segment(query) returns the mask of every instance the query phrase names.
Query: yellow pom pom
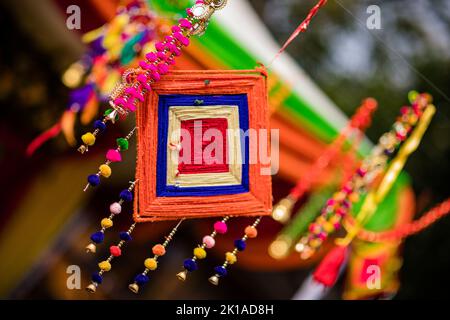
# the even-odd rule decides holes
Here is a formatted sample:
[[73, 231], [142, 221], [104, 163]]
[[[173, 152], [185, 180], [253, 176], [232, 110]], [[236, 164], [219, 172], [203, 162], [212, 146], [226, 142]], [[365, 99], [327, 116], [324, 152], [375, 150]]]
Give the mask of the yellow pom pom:
[[193, 250], [194, 256], [198, 259], [202, 259], [206, 258], [207, 253], [206, 252], [203, 248], [198, 247]]
[[232, 264], [236, 263], [237, 259], [236, 255], [231, 252], [227, 252], [225, 255], [226, 261], [229, 263], [227, 264]]
[[157, 267], [157, 261], [155, 259], [151, 258], [147, 258], [144, 262], [145, 267], [150, 270], [155, 270]]
[[89, 132], [85, 134], [81, 137], [83, 142], [83, 143], [89, 146], [90, 146], [94, 145], [96, 138], [95, 139], [95, 135]]
[[111, 176], [112, 171], [110, 167], [111, 166], [105, 165], [107, 164], [102, 164], [99, 168], [100, 173], [103, 177], [108, 178]]
[[323, 242], [319, 239], [312, 239], [310, 242], [311, 247], [314, 248], [318, 248], [322, 243]]
[[328, 233], [330, 233], [334, 231], [334, 227], [332, 223], [328, 222], [323, 225], [324, 230]]
[[110, 262], [107, 261], [103, 261], [98, 264], [98, 265], [101, 270], [105, 271], [109, 271], [111, 270], [111, 266]]
[[105, 218], [101, 220], [101, 226], [104, 228], [109, 228], [113, 226], [113, 222], [112, 220], [108, 218]]

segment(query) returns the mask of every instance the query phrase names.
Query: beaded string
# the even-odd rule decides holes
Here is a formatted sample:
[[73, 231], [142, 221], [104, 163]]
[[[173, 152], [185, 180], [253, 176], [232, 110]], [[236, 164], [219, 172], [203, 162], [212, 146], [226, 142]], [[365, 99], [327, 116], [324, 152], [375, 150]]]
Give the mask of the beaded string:
[[139, 103], [143, 103], [145, 99], [145, 94], [151, 90], [151, 85], [155, 82], [159, 80], [161, 76], [168, 73], [169, 67], [175, 63], [175, 58], [181, 55], [182, 47], [187, 47], [190, 43], [189, 38], [193, 35], [199, 35], [203, 34], [207, 27], [209, 19], [215, 11], [224, 8], [228, 0], [199, 0], [192, 8], [187, 10], [188, 17], [179, 19], [178, 24], [171, 27], [172, 34], [165, 37], [163, 41], [157, 42], [155, 46], [156, 51], [147, 53], [144, 60], [140, 60], [138, 68], [129, 70], [124, 74], [122, 83], [114, 90], [109, 103], [114, 110], [96, 122], [101, 128], [94, 127], [95, 130], [84, 135], [83, 144], [77, 149], [82, 154], [88, 151], [88, 146], [93, 146], [99, 133], [105, 129], [108, 121], [113, 123], [117, 120], [119, 112], [124, 118], [131, 112], [135, 112]]
[[237, 261], [237, 253], [245, 250], [246, 246], [246, 241], [251, 238], [256, 238], [258, 233], [256, 228], [261, 221], [262, 217], [258, 217], [253, 224], [246, 227], [244, 233], [245, 233], [243, 237], [234, 241], [234, 247], [233, 251], [225, 253], [225, 260], [223, 264], [214, 268], [215, 274], [208, 279], [211, 284], [215, 285], [219, 285], [219, 279], [226, 276], [228, 274], [227, 267], [236, 263]]
[[417, 220], [412, 222], [405, 225], [400, 226], [395, 229], [386, 231], [378, 232], [369, 231], [365, 229], [360, 230], [357, 236], [359, 239], [370, 242], [397, 241], [403, 240], [405, 238], [418, 233], [422, 231], [438, 220], [442, 218], [450, 213], [450, 197], [443, 202], [433, 208], [427, 212], [421, 217]]
[[212, 249], [215, 245], [215, 237], [219, 234], [225, 234], [228, 229], [226, 222], [231, 218], [227, 216], [220, 221], [215, 222], [214, 226], [214, 230], [211, 234], [204, 236], [202, 240], [202, 244], [197, 247], [193, 249], [193, 257], [188, 259], [184, 260], [183, 264], [184, 270], [176, 274], [177, 278], [181, 281], [185, 281], [187, 277], [188, 272], [192, 272], [198, 269], [197, 260], [202, 260], [206, 258], [207, 254], [206, 249]]
[[327, 238], [329, 234], [339, 229], [343, 218], [350, 212], [352, 205], [359, 201], [361, 195], [366, 194], [371, 184], [378, 175], [383, 171], [391, 157], [408, 137], [411, 133], [428, 104], [431, 99], [430, 95], [413, 92], [409, 96], [413, 106], [406, 106], [401, 108], [400, 115], [390, 131], [382, 135], [378, 143], [373, 149], [371, 153], [363, 162], [346, 184], [328, 200], [322, 210], [320, 215], [314, 222], [310, 224], [307, 235], [301, 238], [295, 247], [302, 259], [309, 259]]
[[119, 201], [112, 203], [109, 207], [110, 215], [107, 217], [102, 219], [100, 224], [102, 229], [94, 233], [90, 237], [92, 242], [86, 246], [86, 253], [96, 253], [96, 245], [103, 243], [105, 233], [107, 229], [111, 228], [113, 225], [113, 220], [116, 215], [120, 214], [122, 210], [122, 206], [124, 202], [131, 202], [133, 198], [132, 192], [136, 184], [139, 180], [135, 181], [129, 181], [130, 185], [128, 189], [122, 190], [119, 195]]
[[121, 256], [122, 252], [122, 248], [126, 242], [131, 241], [132, 239], [131, 235], [136, 226], [136, 222], [134, 222], [127, 231], [120, 232], [119, 234], [120, 242], [116, 245], [110, 246], [110, 256], [106, 260], [99, 262], [98, 266], [100, 270], [92, 275], [92, 279], [90, 284], [85, 288], [89, 292], [94, 293], [99, 285], [103, 282], [103, 277], [104, 273], [110, 271], [112, 266], [111, 265], [112, 260], [116, 257]]
[[[122, 157], [121, 152], [128, 150], [129, 146], [129, 140], [134, 134], [138, 127], [134, 127], [128, 134], [125, 138], [119, 138], [116, 140], [117, 148], [115, 149], [109, 149], [106, 154], [106, 159], [105, 163], [99, 166], [99, 170], [96, 174], [92, 174], [87, 177], [88, 182], [83, 190], [83, 191], [87, 191], [90, 186], [95, 187], [100, 184], [100, 176], [107, 178], [111, 177], [112, 171], [110, 165], [111, 163], [120, 162], [122, 161]], [[83, 136], [84, 138], [87, 134], [89, 137], [93, 134], [88, 133]]]
[[286, 223], [289, 219], [294, 206], [311, 188], [323, 172], [336, 157], [344, 144], [354, 131], [364, 132], [370, 124], [373, 112], [376, 110], [377, 106], [376, 100], [372, 98], [366, 98], [358, 108], [345, 128], [341, 131], [339, 135], [324, 151], [311, 166], [307, 172], [297, 183], [287, 196], [278, 202], [274, 207], [272, 213], [272, 218], [282, 223]]
[[148, 273], [157, 269], [158, 265], [158, 258], [165, 255], [167, 247], [173, 238], [184, 219], [181, 219], [178, 223], [165, 238], [164, 243], [154, 245], [152, 248], [153, 257], [145, 259], [144, 264], [145, 268], [143, 272], [136, 275], [133, 282], [128, 286], [130, 290], [134, 293], [138, 293], [140, 286], [146, 284], [149, 280]]

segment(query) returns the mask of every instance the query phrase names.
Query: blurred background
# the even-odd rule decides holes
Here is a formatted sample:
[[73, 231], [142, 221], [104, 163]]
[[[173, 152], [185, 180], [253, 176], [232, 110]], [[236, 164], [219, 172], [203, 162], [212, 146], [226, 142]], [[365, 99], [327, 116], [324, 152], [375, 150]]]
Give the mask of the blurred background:
[[[66, 285], [68, 265], [79, 265], [82, 271], [82, 289], [87, 285], [99, 259], [107, 255], [108, 245], [101, 246], [95, 256], [86, 254], [84, 248], [107, 209], [134, 174], [134, 145], [127, 154], [123, 165], [114, 168], [114, 175], [102, 187], [82, 193], [86, 175], [96, 169], [113, 137], [127, 132], [133, 120], [118, 128], [94, 150], [82, 158], [60, 135], [45, 144], [31, 157], [25, 157], [25, 149], [32, 139], [55, 123], [67, 107], [70, 90], [61, 80], [65, 70], [88, 50], [81, 40], [82, 34], [101, 26], [113, 16], [119, 1], [73, 0], [5, 0], [0, 3], [0, 99], [2, 114], [0, 120], [0, 149], [2, 204], [0, 215], [0, 299], [170, 299], [251, 298], [290, 299], [316, 264], [285, 263], [272, 260], [266, 253], [267, 244], [281, 227], [267, 217], [260, 226], [261, 242], [255, 241], [219, 287], [213, 287], [207, 281], [213, 267], [223, 260], [221, 250], [216, 250], [184, 284], [175, 278], [183, 259], [189, 257], [192, 249], [211, 226], [211, 221], [189, 221], [181, 229], [159, 269], [145, 289], [137, 297], [126, 288], [137, 272], [142, 271], [142, 261], [149, 256], [152, 245], [160, 240], [174, 223], [162, 223], [139, 226], [121, 258], [114, 261], [113, 270], [105, 276], [105, 282], [94, 296], [90, 296], [83, 290], [68, 290]], [[450, 120], [450, 0], [419, 0], [365, 1], [329, 0], [311, 24], [310, 28], [288, 47], [287, 52], [315, 84], [342, 114], [350, 117], [363, 98], [370, 96], [376, 98], [380, 105], [366, 136], [373, 142], [390, 127], [402, 105], [407, 104], [407, 92], [412, 89], [431, 93], [438, 111], [419, 148], [405, 166], [415, 195], [415, 217], [449, 196]], [[394, 299], [449, 298], [450, 278], [445, 275], [450, 269], [450, 218], [444, 218], [421, 233], [407, 239], [399, 250], [404, 262], [399, 272], [400, 288]], [[254, 14], [279, 45], [285, 41], [314, 4], [313, 0], [229, 0], [249, 4]], [[293, 173], [284, 171], [274, 178], [274, 201], [286, 195], [298, 177]], [[73, 4], [81, 7], [81, 30], [70, 30], [66, 27], [67, 7]], [[369, 30], [366, 25], [367, 8], [376, 4], [381, 10], [381, 29]], [[231, 234], [224, 244], [224, 251], [250, 220], [237, 219], [230, 222]], [[167, 10], [156, 1], [147, 1], [157, 14], [170, 21], [179, 15], [175, 11]], [[126, 229], [132, 219], [123, 213], [117, 221], [117, 230]], [[342, 279], [325, 298], [340, 298], [343, 288]], [[189, 1], [166, 1], [178, 11], [188, 6]], [[77, 123], [74, 131], [77, 138], [87, 127]], [[115, 233], [111, 232], [106, 241], [115, 241]], [[254, 29], [250, 26], [239, 31], [243, 34]], [[301, 124], [291, 124], [299, 132], [303, 129]], [[319, 137], [321, 147], [330, 141]]]

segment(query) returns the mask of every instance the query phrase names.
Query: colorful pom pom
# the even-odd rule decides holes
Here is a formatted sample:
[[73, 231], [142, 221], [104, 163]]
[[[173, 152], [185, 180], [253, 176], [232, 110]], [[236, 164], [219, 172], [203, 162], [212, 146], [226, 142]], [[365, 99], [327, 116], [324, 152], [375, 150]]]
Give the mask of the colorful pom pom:
[[106, 271], [106, 272], [111, 270], [111, 266], [110, 262], [109, 262], [105, 260], [105, 261], [100, 262], [98, 265], [101, 270]]
[[99, 168], [100, 173], [103, 177], [108, 178], [111, 176], [112, 172], [111, 168], [109, 168], [111, 167], [105, 164], [102, 164]]
[[120, 232], [119, 234], [119, 238], [124, 241], [131, 241], [132, 239], [131, 235], [127, 232]]
[[106, 159], [111, 162], [118, 162], [122, 161], [122, 159], [121, 155], [119, 151], [114, 149], [109, 149], [106, 155]]
[[216, 266], [214, 269], [215, 273], [221, 277], [225, 277], [227, 275], [227, 271], [225, 267], [221, 266]]
[[256, 238], [258, 233], [256, 228], [253, 226], [247, 226], [245, 229], [245, 236], [246, 234], [248, 238]]
[[94, 174], [88, 176], [87, 180], [90, 186], [94, 187], [99, 185], [100, 183], [100, 179], [98, 175]]
[[103, 218], [101, 221], [101, 224], [102, 228], [106, 228], [105, 229], [109, 228], [113, 226], [113, 221], [111, 219], [107, 218]]
[[148, 269], [150, 270], [154, 270], [157, 269], [157, 261], [155, 259], [151, 258], [147, 258], [144, 262], [144, 266]]
[[208, 235], [202, 238], [204, 239], [202, 241], [204, 245], [205, 243], [205, 247], [209, 249], [213, 248], [215, 244], [215, 239], [212, 237]]
[[95, 139], [96, 141], [95, 135], [89, 132], [85, 134], [81, 136], [81, 138], [84, 144], [91, 146], [95, 144]]
[[134, 281], [139, 285], [143, 285], [149, 282], [149, 277], [146, 275], [142, 274], [138, 274], [135, 278]]
[[166, 252], [165, 247], [163, 245], [159, 244], [158, 244], [154, 246], [153, 246], [152, 250], [153, 254], [160, 256], [163, 256]]
[[186, 259], [183, 264], [185, 269], [190, 272], [196, 271], [198, 267], [197, 264], [194, 260], [190, 259]]
[[238, 239], [234, 241], [234, 243], [235, 247], [239, 250], [237, 251], [244, 251], [246, 247], [246, 243], [245, 241], [241, 239]]
[[206, 258], [207, 254], [205, 250], [203, 248], [199, 247], [198, 247], [193, 250], [193, 252], [194, 256], [198, 259], [200, 260]]
[[121, 209], [122, 209], [121, 205], [117, 202], [115, 202], [110, 205], [109, 209], [111, 213], [112, 214], [117, 215], [121, 213]]
[[101, 284], [103, 280], [103, 278], [100, 274], [96, 273], [95, 272], [92, 276], [92, 281], [98, 284]]
[[214, 229], [217, 233], [221, 234], [225, 234], [227, 231], [227, 226], [225, 222], [221, 221], [217, 221], [214, 225]]
[[110, 249], [110, 253], [115, 257], [119, 257], [121, 254], [121, 249], [117, 246], [111, 246]]
[[99, 120], [96, 120], [94, 123], [94, 128], [100, 130], [102, 132], [106, 129], [106, 125], [103, 121]]
[[231, 252], [227, 252], [225, 255], [225, 257], [226, 261], [230, 264], [232, 264], [236, 263], [237, 259], [236, 255]]
[[125, 201], [129, 202], [133, 200], [133, 196], [131, 192], [127, 189], [126, 189], [122, 191], [119, 196], [120, 198], [121, 199]]
[[100, 232], [96, 232], [92, 234], [90, 238], [93, 242], [98, 244], [103, 242], [104, 238], [104, 233], [99, 231]]

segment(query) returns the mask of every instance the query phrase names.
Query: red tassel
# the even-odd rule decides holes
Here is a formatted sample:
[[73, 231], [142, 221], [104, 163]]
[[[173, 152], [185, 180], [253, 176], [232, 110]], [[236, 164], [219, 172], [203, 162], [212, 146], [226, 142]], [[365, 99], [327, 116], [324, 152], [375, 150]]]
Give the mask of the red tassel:
[[314, 280], [322, 284], [327, 287], [332, 287], [337, 280], [341, 267], [345, 260], [347, 251], [347, 246], [336, 246], [325, 256], [313, 274]]
[[28, 146], [26, 150], [26, 155], [27, 157], [31, 157], [38, 148], [47, 141], [52, 138], [53, 138], [58, 135], [61, 131], [61, 123], [60, 121], [53, 126], [42, 133], [34, 139], [33, 140]]

